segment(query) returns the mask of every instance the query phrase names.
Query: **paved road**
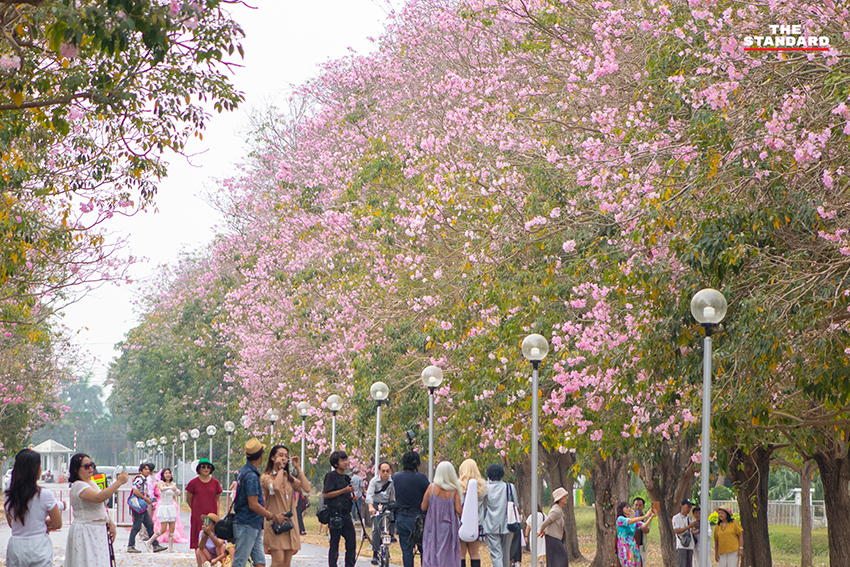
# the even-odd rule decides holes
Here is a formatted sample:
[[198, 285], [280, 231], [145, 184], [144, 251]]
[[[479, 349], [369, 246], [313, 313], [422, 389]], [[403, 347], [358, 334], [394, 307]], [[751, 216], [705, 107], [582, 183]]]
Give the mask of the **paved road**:
[[[180, 544], [175, 544], [175, 552], [128, 554], [126, 548], [130, 529], [119, 527], [115, 549], [118, 566], [129, 567], [196, 567], [194, 552], [190, 553], [188, 543]], [[303, 544], [301, 550], [293, 557], [292, 567], [327, 567], [327, 548], [307, 544]], [[54, 544], [54, 567], [63, 567], [65, 555], [68, 527], [64, 526], [61, 531], [50, 533]], [[6, 547], [12, 531], [4, 520], [0, 526], [0, 565], [5, 565]], [[365, 559], [359, 559], [356, 567], [365, 567], [370, 566], [370, 562]], [[189, 514], [181, 511], [181, 518], [184, 524], [189, 526]], [[142, 545], [137, 540], [137, 548], [141, 549]], [[271, 566], [271, 562], [267, 555], [267, 565]], [[338, 564], [343, 565], [342, 556]]]

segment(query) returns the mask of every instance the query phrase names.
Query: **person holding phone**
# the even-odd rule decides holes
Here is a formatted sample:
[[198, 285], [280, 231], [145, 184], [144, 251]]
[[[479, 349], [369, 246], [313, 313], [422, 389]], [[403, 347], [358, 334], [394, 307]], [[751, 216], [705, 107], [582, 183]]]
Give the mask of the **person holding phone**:
[[220, 519], [217, 514], [211, 513], [203, 516], [202, 521], [202, 529], [198, 536], [198, 546], [195, 550], [195, 554], [197, 562], [197, 567], [204, 567], [204, 565], [212, 563], [225, 554], [226, 541], [221, 539], [216, 536], [214, 531], [215, 525]]
[[297, 517], [297, 503], [296, 493], [310, 492], [311, 486], [300, 469], [300, 459], [296, 456], [291, 457], [288, 448], [282, 445], [276, 445], [271, 448], [265, 469], [260, 478], [267, 510], [276, 515], [280, 514], [287, 518], [281, 525], [286, 525], [287, 520], [291, 528], [281, 533], [276, 533], [272, 522], [266, 521], [264, 525], [263, 543], [266, 553], [272, 557], [271, 567], [290, 567], [292, 558], [301, 548], [300, 534], [302, 529]]
[[103, 491], [90, 479], [95, 470], [95, 465], [87, 454], [78, 453], [72, 456], [69, 469], [69, 479], [72, 483], [70, 499], [74, 519], [69, 530], [66, 550], [65, 567], [110, 567], [110, 544], [114, 541], [116, 534], [116, 525], [108, 516], [104, 503], [117, 491], [120, 486], [128, 482], [129, 478], [126, 472], [118, 474], [115, 481]]

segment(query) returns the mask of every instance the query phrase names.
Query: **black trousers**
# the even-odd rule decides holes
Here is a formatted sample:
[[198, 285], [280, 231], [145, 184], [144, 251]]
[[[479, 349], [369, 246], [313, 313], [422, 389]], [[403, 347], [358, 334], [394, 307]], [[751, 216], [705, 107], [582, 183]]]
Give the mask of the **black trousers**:
[[[128, 546], [131, 547], [135, 546], [136, 537], [140, 530], [143, 524], [151, 538], [155, 533], [149, 509], [140, 514], [131, 510], [133, 518], [133, 525], [130, 533]], [[156, 544], [159, 543], [155, 541], [152, 543]]]
[[296, 507], [297, 517], [298, 521], [299, 529], [302, 533], [306, 533], [305, 530], [303, 518], [303, 513], [305, 509], [305, 497], [302, 493], [298, 492], [298, 503]]
[[511, 542], [510, 554], [510, 558], [511, 562], [522, 562], [522, 538], [519, 532], [515, 532]]
[[341, 513], [342, 528], [338, 530], [330, 528], [330, 547], [328, 555], [328, 563], [329, 567], [337, 567], [337, 561], [339, 554], [339, 543], [341, 537], [345, 539], [345, 567], [355, 567], [356, 559], [356, 535], [353, 522], [350, 514]]

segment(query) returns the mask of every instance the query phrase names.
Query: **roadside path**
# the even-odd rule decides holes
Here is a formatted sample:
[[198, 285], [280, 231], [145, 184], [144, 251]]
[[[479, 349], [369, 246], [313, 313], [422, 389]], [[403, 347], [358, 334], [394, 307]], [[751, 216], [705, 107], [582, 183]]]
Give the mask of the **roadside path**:
[[[175, 544], [175, 552], [170, 552], [130, 554], [126, 552], [130, 529], [129, 527], [119, 527], [115, 547], [117, 564], [121, 567], [197, 567], [194, 552], [190, 552], [189, 543]], [[304, 543], [299, 553], [293, 556], [292, 567], [327, 567], [328, 548]], [[68, 530], [68, 526], [63, 526], [62, 530], [50, 533], [54, 546], [54, 567], [64, 567], [65, 552]], [[0, 526], [0, 565], [5, 565], [6, 547], [12, 531], [4, 520]], [[371, 567], [368, 559], [360, 558], [356, 563], [357, 567]], [[185, 526], [189, 526], [189, 514], [181, 510], [181, 520]], [[344, 549], [342, 549], [339, 564], [343, 564]], [[137, 539], [137, 548], [142, 549], [141, 543]], [[271, 566], [271, 559], [267, 556], [267, 565]]]

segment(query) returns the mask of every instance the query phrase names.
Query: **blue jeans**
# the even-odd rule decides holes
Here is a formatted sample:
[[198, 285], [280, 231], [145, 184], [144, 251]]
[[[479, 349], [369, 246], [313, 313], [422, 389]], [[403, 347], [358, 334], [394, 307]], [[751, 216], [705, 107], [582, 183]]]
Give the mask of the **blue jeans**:
[[398, 537], [402, 552], [403, 567], [414, 567], [414, 552], [413, 545], [409, 543], [408, 539], [416, 523], [416, 519], [419, 514], [415, 513], [399, 512], [396, 516], [396, 525]]
[[233, 567], [245, 567], [249, 555], [255, 565], [265, 565], [265, 557], [263, 545], [263, 531], [244, 524], [233, 523], [235, 549]]

